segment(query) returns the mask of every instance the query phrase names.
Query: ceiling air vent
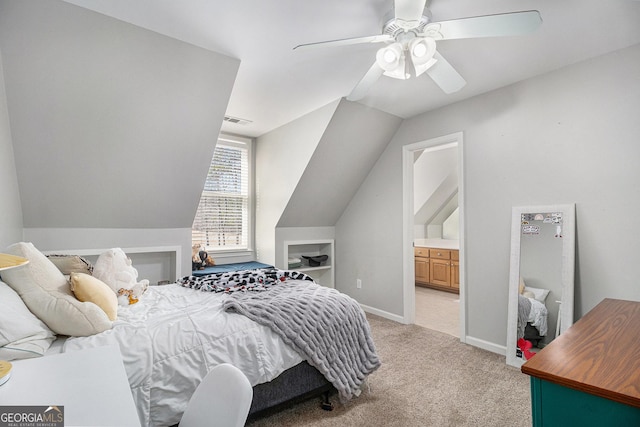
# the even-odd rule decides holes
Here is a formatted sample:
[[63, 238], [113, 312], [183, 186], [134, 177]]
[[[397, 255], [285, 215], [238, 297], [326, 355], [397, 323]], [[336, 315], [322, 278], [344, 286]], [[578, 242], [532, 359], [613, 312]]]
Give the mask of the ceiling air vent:
[[230, 123], [242, 125], [246, 125], [252, 123], [252, 121], [251, 120], [234, 117], [225, 115], [224, 117], [224, 121]]

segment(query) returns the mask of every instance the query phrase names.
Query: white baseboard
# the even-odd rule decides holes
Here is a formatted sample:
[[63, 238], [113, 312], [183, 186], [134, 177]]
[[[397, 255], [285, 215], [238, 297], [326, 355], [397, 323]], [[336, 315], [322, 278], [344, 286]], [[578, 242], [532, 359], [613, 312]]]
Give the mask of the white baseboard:
[[491, 342], [468, 336], [465, 337], [465, 343], [491, 352], [505, 356], [506, 354], [506, 346], [502, 346]]
[[361, 308], [367, 313], [369, 313], [391, 320], [400, 323], [405, 323], [403, 317], [398, 315], [381, 310], [368, 306], [360, 304]]
[[[506, 346], [502, 346], [491, 342], [469, 336], [466, 336], [464, 340], [460, 340], [469, 345], [483, 349], [504, 356], [506, 355]], [[403, 317], [389, 312], [372, 307], [360, 304], [361, 308], [367, 313], [373, 314], [399, 323], [406, 324]]]

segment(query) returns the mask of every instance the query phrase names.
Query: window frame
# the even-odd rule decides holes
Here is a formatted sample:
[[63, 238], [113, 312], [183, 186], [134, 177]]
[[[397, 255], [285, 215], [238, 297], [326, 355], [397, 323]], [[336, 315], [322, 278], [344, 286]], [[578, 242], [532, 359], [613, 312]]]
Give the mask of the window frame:
[[[246, 148], [247, 152], [248, 165], [247, 190], [247, 248], [218, 249], [215, 247], [205, 247], [204, 249], [216, 258], [221, 258], [239, 256], [243, 256], [255, 252], [255, 169], [254, 140], [250, 138], [234, 135], [220, 134], [216, 142], [216, 149], [219, 144], [233, 147]], [[205, 190], [203, 182], [203, 188], [200, 194], [200, 198], [198, 201], [198, 207], [203, 194]], [[214, 152], [212, 152], [212, 157], [209, 163], [209, 168], [213, 159]], [[192, 234], [192, 245], [194, 244]]]

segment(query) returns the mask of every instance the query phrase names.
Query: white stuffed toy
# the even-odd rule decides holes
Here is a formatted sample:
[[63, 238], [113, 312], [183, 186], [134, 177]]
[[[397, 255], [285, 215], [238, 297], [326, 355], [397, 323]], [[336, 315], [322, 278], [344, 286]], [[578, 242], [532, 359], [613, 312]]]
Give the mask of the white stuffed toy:
[[121, 248], [113, 248], [101, 254], [94, 265], [93, 276], [104, 282], [116, 293], [119, 304], [125, 306], [138, 302], [138, 300], [147, 289], [150, 282], [146, 279], [138, 281], [138, 272], [132, 265], [131, 260]]

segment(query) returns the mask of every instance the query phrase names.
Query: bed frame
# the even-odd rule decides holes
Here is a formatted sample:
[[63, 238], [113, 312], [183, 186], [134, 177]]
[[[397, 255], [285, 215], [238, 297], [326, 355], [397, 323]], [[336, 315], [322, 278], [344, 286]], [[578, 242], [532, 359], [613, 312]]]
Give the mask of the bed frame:
[[[248, 420], [254, 420], [272, 414], [292, 405], [312, 398], [322, 396], [321, 408], [328, 411], [334, 410], [328, 396], [338, 392], [316, 368], [304, 361], [290, 368], [268, 383], [259, 384], [253, 387], [253, 400], [249, 411]], [[179, 427], [177, 424], [170, 427]]]
[[252, 419], [269, 414], [282, 409], [287, 406], [315, 397], [322, 396], [321, 409], [332, 411], [333, 407], [329, 400], [329, 396], [337, 391], [316, 368], [304, 361], [285, 371], [270, 382], [259, 384], [253, 387], [253, 398], [248, 417]]

